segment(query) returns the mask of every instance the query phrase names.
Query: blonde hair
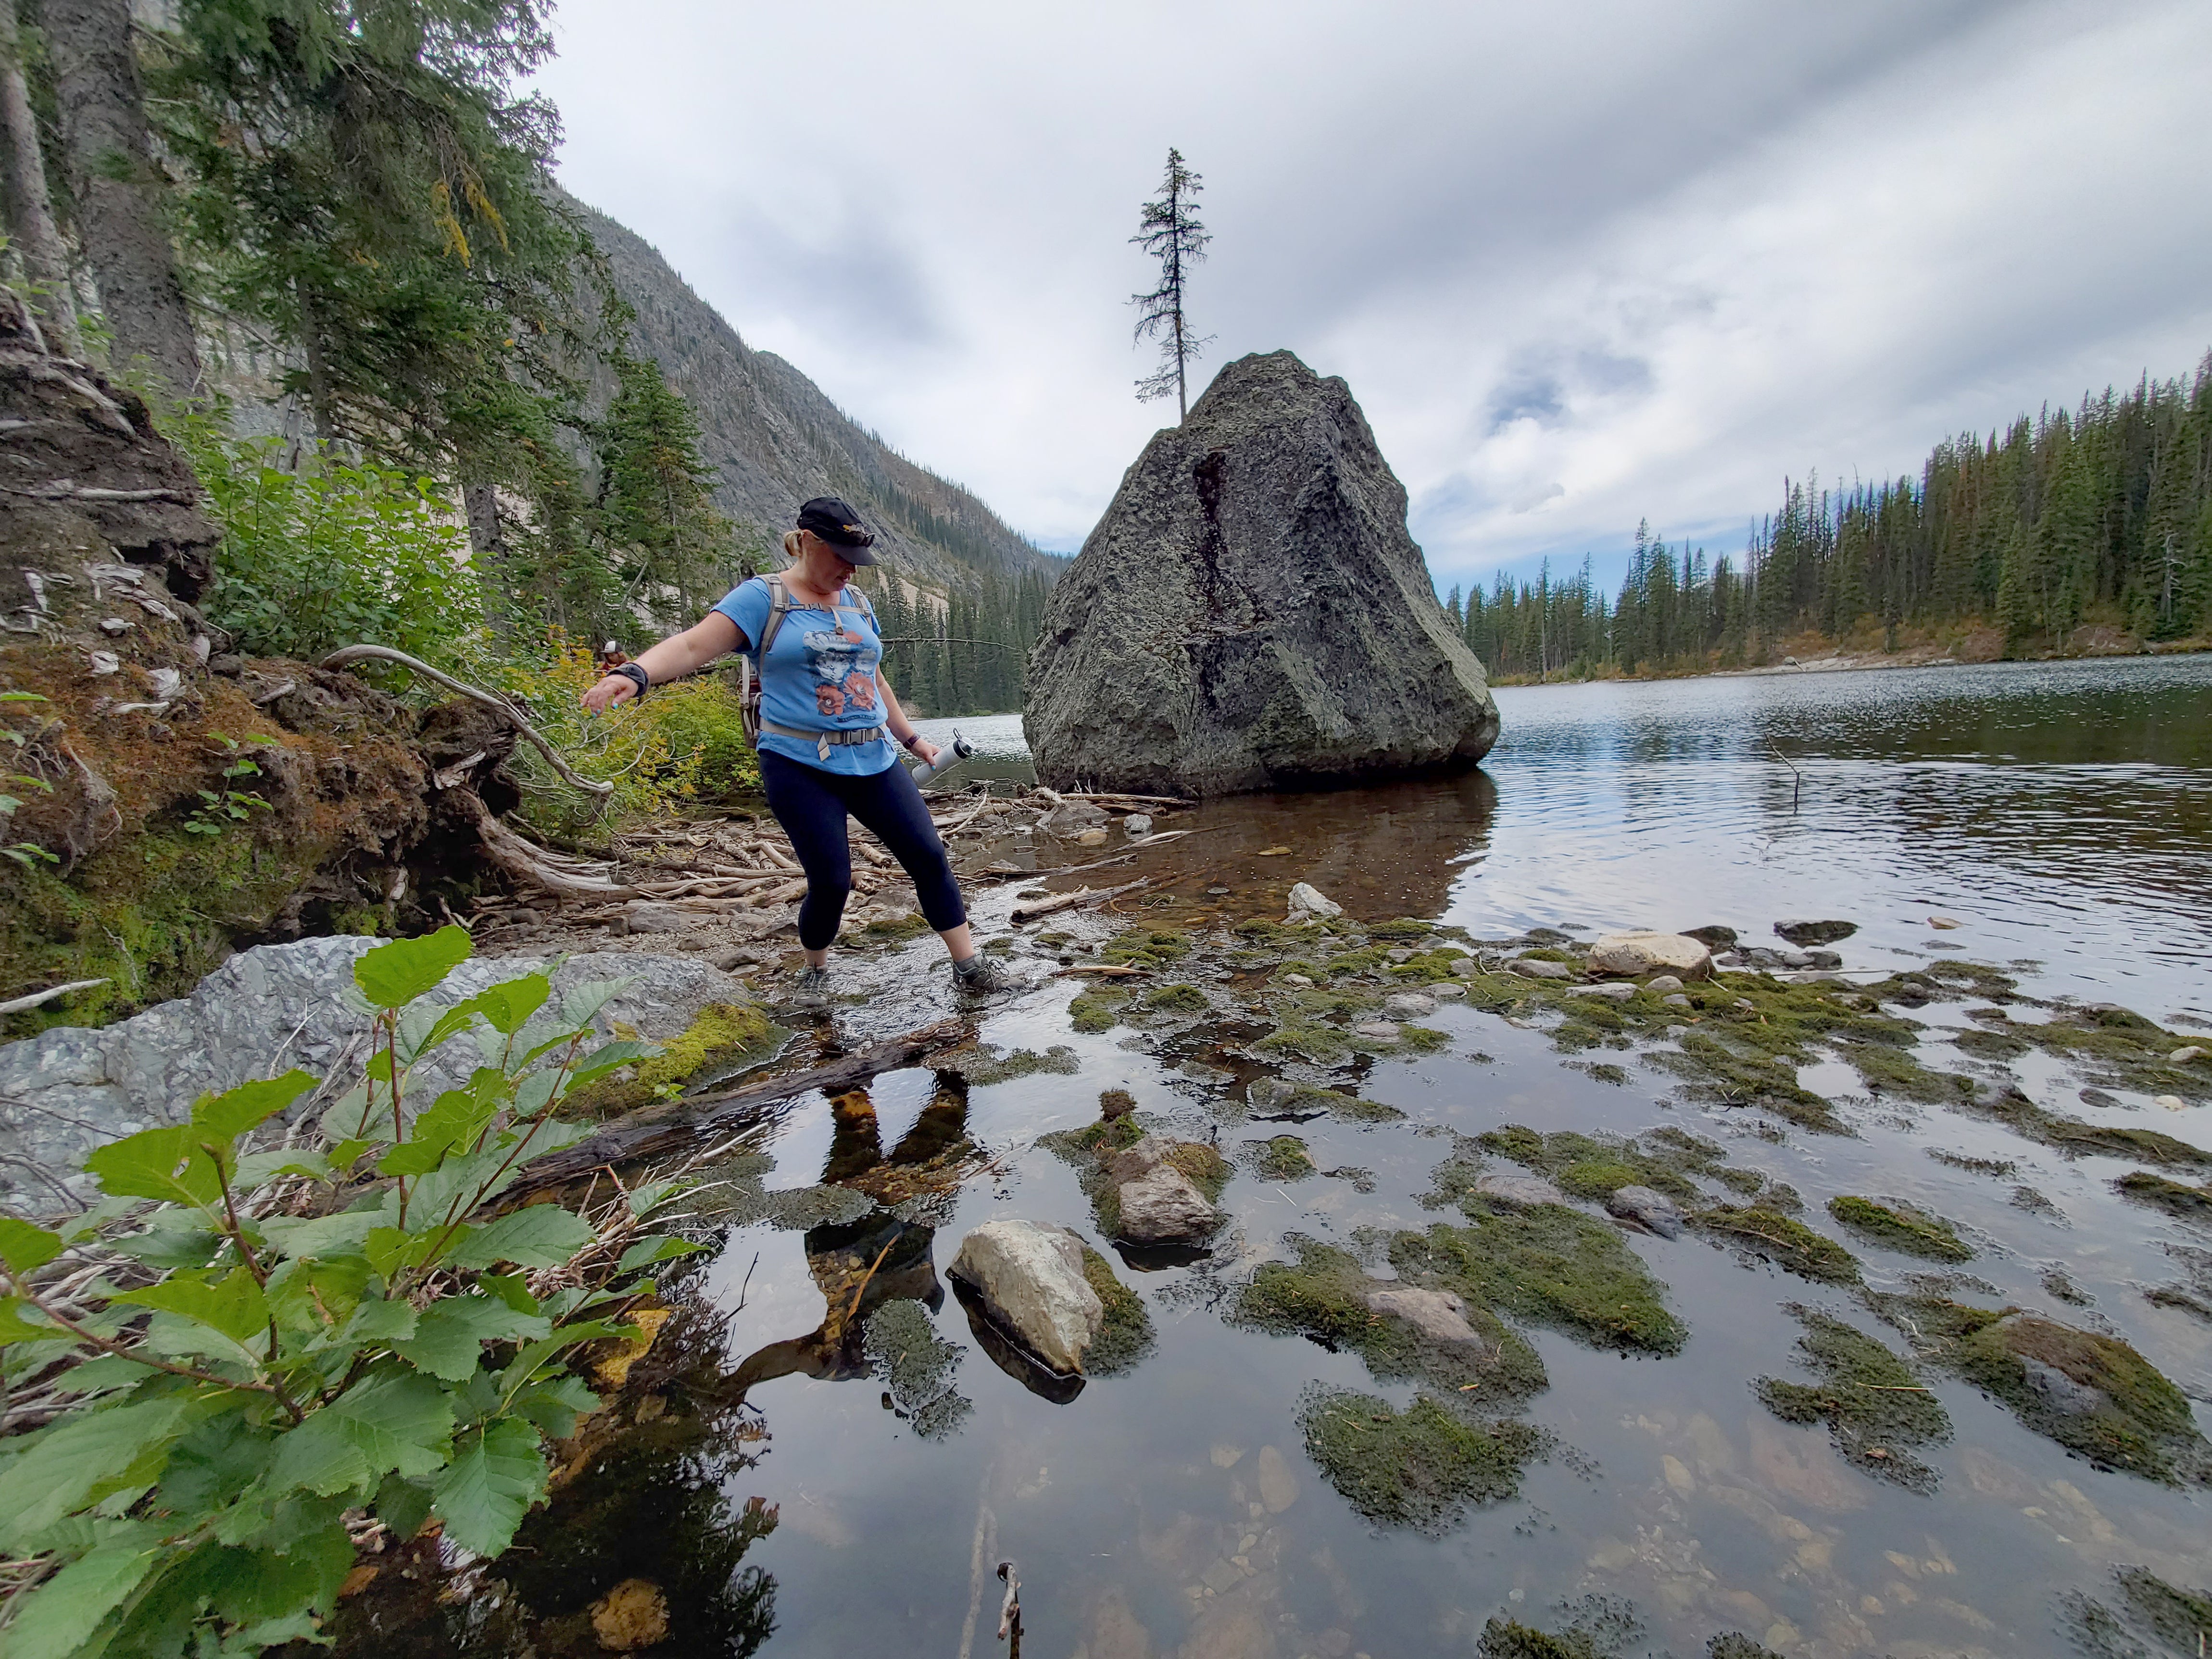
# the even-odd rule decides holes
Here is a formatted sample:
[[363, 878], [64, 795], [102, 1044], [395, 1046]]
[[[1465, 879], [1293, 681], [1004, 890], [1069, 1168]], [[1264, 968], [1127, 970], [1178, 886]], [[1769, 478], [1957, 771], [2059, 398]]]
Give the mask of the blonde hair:
[[782, 539], [782, 549], [787, 558], [795, 562], [800, 557], [802, 550], [802, 532], [795, 529], [786, 532]]

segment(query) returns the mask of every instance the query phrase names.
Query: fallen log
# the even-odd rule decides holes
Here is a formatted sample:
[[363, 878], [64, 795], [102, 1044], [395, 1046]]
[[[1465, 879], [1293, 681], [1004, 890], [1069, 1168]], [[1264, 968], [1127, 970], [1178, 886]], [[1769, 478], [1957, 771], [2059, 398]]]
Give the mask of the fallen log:
[[501, 1196], [501, 1206], [510, 1207], [528, 1195], [568, 1183], [605, 1166], [617, 1166], [678, 1148], [707, 1135], [726, 1133], [736, 1121], [817, 1090], [833, 1096], [861, 1085], [884, 1073], [905, 1067], [927, 1056], [969, 1040], [974, 1033], [967, 1022], [957, 1018], [942, 1021], [869, 1046], [824, 1065], [715, 1094], [690, 1097], [632, 1114], [587, 1139], [528, 1162], [517, 1182]]
[[1052, 976], [1056, 977], [1090, 975], [1115, 978], [1140, 976], [1146, 971], [1133, 966], [1119, 964], [1084, 964], [1060, 969]]
[[1060, 895], [1013, 908], [1010, 918], [1012, 925], [1018, 926], [1068, 908], [1094, 905], [1150, 884], [1150, 878], [1141, 878], [1137, 880], [1104, 890], [1081, 889], [1072, 894]]
[[487, 861], [503, 873], [562, 899], [603, 900], [635, 896], [635, 889], [612, 880], [611, 874], [577, 867], [576, 860], [558, 860], [506, 826], [470, 791], [457, 791], [447, 797], [473, 807], [480, 845]]

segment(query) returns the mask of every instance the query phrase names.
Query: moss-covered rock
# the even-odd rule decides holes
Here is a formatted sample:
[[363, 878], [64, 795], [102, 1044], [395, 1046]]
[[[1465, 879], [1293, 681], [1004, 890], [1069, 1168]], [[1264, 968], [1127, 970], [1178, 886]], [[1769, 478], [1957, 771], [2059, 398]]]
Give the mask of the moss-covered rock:
[[1844, 1247], [1778, 1210], [1768, 1206], [1718, 1205], [1692, 1213], [1692, 1224], [1723, 1237], [1740, 1249], [1771, 1261], [1799, 1276], [1824, 1284], [1853, 1284], [1860, 1281], [1859, 1263]]
[[2017, 1308], [1979, 1309], [1931, 1294], [1873, 1294], [1867, 1300], [1878, 1314], [1904, 1334], [1925, 1359], [1966, 1378], [2011, 1410], [2023, 1425], [2102, 1468], [2131, 1473], [2169, 1485], [2212, 1485], [2212, 1449], [2196, 1428], [2189, 1401], [2178, 1388], [2124, 1340], [2074, 1328]]
[[1952, 1103], [1955, 1109], [2002, 1122], [2026, 1138], [2051, 1146], [2069, 1157], [2106, 1156], [2172, 1168], [2212, 1169], [2212, 1152], [2160, 1132], [2085, 1121], [2046, 1111], [2014, 1087], [1979, 1089]]
[[1663, 1287], [1611, 1225], [1564, 1206], [1548, 1204], [1512, 1211], [1472, 1196], [1462, 1200], [1468, 1225], [1433, 1224], [1425, 1232], [1401, 1231], [1389, 1241], [1389, 1258], [1402, 1277], [1413, 1283], [1453, 1290], [1469, 1302], [1559, 1328], [1590, 1345], [1664, 1354], [1679, 1351], [1687, 1334], [1680, 1321], [1666, 1308]]
[[1761, 1180], [1755, 1173], [1729, 1169], [1724, 1150], [1716, 1143], [1668, 1126], [1633, 1139], [1587, 1135], [1568, 1130], [1546, 1135], [1524, 1126], [1512, 1125], [1477, 1137], [1480, 1148], [1545, 1174], [1571, 1195], [1601, 1200], [1622, 1186], [1644, 1185], [1686, 1202], [1701, 1197], [1692, 1176], [1739, 1184], [1733, 1177], [1748, 1176], [1748, 1187], [1756, 1190]]
[[1646, 1632], [1628, 1603], [1610, 1597], [1591, 1596], [1561, 1609], [1570, 1619], [1556, 1632], [1498, 1616], [1487, 1620], [1476, 1645], [1479, 1659], [1615, 1659]]
[[1165, 928], [1139, 927], [1120, 933], [1102, 949], [1099, 958], [1103, 963], [1158, 970], [1170, 967], [1189, 954], [1194, 942], [1187, 933]]
[[1085, 1373], [1094, 1377], [1121, 1375], [1134, 1368], [1156, 1346], [1155, 1332], [1140, 1297], [1121, 1282], [1105, 1257], [1085, 1244], [1082, 1250], [1085, 1277], [1105, 1309], [1104, 1322], [1084, 1354]]
[[640, 1109], [680, 1089], [680, 1085], [711, 1064], [721, 1071], [756, 1055], [765, 1061], [791, 1035], [755, 1006], [719, 1003], [708, 1005], [684, 1033], [659, 1045], [660, 1053], [629, 1068], [627, 1075], [604, 1079], [571, 1095], [562, 1105], [564, 1116], [611, 1116]]
[[933, 1061], [939, 1070], [957, 1073], [972, 1086], [986, 1086], [1011, 1081], [1040, 1073], [1075, 1075], [1080, 1066], [1074, 1051], [1066, 1045], [1052, 1045], [1042, 1054], [1023, 1048], [1003, 1051], [993, 1044], [980, 1042]]
[[1541, 1431], [1517, 1420], [1468, 1421], [1423, 1393], [1401, 1413], [1382, 1399], [1347, 1390], [1314, 1388], [1303, 1401], [1298, 1418], [1308, 1454], [1353, 1510], [1374, 1523], [1435, 1534], [1447, 1531], [1471, 1506], [1516, 1496], [1523, 1471], [1545, 1449]]
[[1322, 1113], [1340, 1121], [1364, 1123], [1376, 1123], [1401, 1121], [1407, 1115], [1399, 1109], [1382, 1103], [1362, 1099], [1345, 1092], [1283, 1079], [1266, 1078], [1256, 1080], [1247, 1089], [1246, 1108], [1254, 1114], [1279, 1116]]
[[1954, 1223], [1906, 1205], [1886, 1205], [1862, 1196], [1846, 1195], [1832, 1199], [1827, 1206], [1831, 1218], [1865, 1241], [1896, 1251], [1930, 1260], [1957, 1263], [1971, 1260], [1976, 1253], [1958, 1234]]
[[2179, 1219], [2212, 1226], [2212, 1185], [2193, 1186], [2142, 1171], [2135, 1171], [2113, 1182], [2114, 1188], [2130, 1200], [2159, 1209]]
[[1209, 1011], [1212, 1003], [1200, 987], [1187, 983], [1173, 983], [1153, 988], [1138, 999], [1138, 1006], [1149, 1012], [1191, 1016], [1202, 1015]]
[[2076, 1647], [2091, 1659], [2144, 1659], [2155, 1650], [2178, 1659], [2198, 1659], [2208, 1633], [2212, 1632], [2212, 1589], [2187, 1590], [2172, 1586], [2141, 1566], [2117, 1568], [2114, 1577], [2118, 1595], [2113, 1606], [2077, 1592], [2064, 1598], [2063, 1603]]
[[1907, 1364], [1882, 1343], [1828, 1314], [1799, 1305], [1789, 1310], [1806, 1328], [1797, 1346], [1820, 1381], [1811, 1386], [1766, 1376], [1757, 1380], [1757, 1395], [1772, 1413], [1788, 1423], [1827, 1422], [1838, 1452], [1866, 1473], [1918, 1491], [1933, 1491], [1937, 1482], [1936, 1472], [1913, 1455], [1914, 1448], [1949, 1440], [1951, 1423], [1942, 1405]]
[[1262, 1263], [1231, 1306], [1231, 1322], [1277, 1335], [1302, 1335], [1327, 1347], [1357, 1352], [1378, 1381], [1420, 1380], [1443, 1390], [1474, 1395], [1474, 1403], [1489, 1406], [1537, 1393], [1547, 1384], [1543, 1367], [1534, 1350], [1483, 1307], [1464, 1304], [1462, 1315], [1476, 1342], [1443, 1341], [1418, 1322], [1372, 1305], [1375, 1292], [1391, 1289], [1389, 1282], [1372, 1279], [1351, 1254], [1294, 1233], [1285, 1240], [1297, 1256], [1294, 1261]]
[[1118, 1023], [1121, 1012], [1131, 1000], [1131, 994], [1119, 988], [1100, 987], [1083, 991], [1072, 1000], [1068, 1011], [1074, 1030], [1088, 1034], [1102, 1033]]
[[1281, 1182], [1293, 1182], [1316, 1174], [1316, 1166], [1303, 1138], [1285, 1133], [1248, 1144], [1239, 1157], [1248, 1169], [1261, 1179]]

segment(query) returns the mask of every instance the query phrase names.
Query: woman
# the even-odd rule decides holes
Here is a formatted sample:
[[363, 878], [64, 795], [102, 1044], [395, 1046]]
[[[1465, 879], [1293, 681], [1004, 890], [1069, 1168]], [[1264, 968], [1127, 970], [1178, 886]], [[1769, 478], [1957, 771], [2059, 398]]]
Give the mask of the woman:
[[583, 704], [595, 713], [642, 696], [652, 685], [682, 677], [735, 650], [753, 656], [763, 693], [759, 759], [769, 805], [790, 840], [808, 880], [798, 923], [805, 959], [799, 988], [816, 993], [828, 983], [827, 957], [853, 884], [847, 817], [856, 817], [883, 841], [913, 878], [924, 916], [946, 945], [957, 990], [976, 995], [1006, 988], [1003, 978], [975, 948], [947, 857], [916, 787], [899, 760], [892, 739], [928, 763], [939, 751], [915, 729], [879, 671], [882, 643], [866, 597], [845, 592], [858, 565], [873, 565], [872, 536], [845, 502], [824, 496], [806, 502], [783, 546], [793, 562], [781, 576], [789, 609], [772, 625], [774, 599], [768, 580], [754, 576], [731, 592], [698, 623], [612, 670], [584, 695]]

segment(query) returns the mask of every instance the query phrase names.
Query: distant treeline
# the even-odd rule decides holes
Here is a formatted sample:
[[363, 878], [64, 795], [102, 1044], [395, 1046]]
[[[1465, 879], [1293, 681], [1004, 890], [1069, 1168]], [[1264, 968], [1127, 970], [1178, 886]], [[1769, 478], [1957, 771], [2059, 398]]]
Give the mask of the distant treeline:
[[1966, 434], [1937, 444], [1917, 478], [1823, 489], [1816, 479], [1785, 484], [1782, 509], [1754, 527], [1741, 562], [1658, 540], [1641, 526], [1621, 592], [1611, 604], [1593, 582], [1588, 559], [1573, 576], [1517, 582], [1501, 574], [1491, 592], [1453, 590], [1446, 604], [1477, 655], [1497, 677], [1680, 671], [1766, 661], [1783, 641], [1808, 635], [1895, 644], [1901, 631], [1996, 627], [2010, 651], [2040, 641], [2063, 651], [2077, 629], [2095, 623], [2153, 642], [2201, 637], [2212, 624], [2212, 356], [2190, 378], [2152, 382], [2017, 421], [2004, 434]]
[[942, 607], [931, 597], [913, 601], [888, 565], [880, 581], [871, 581], [868, 589], [884, 640], [884, 669], [902, 703], [926, 717], [1018, 711], [1024, 704], [1025, 661], [1030, 647], [1040, 633], [1050, 581], [1039, 571], [1003, 575], [981, 568], [973, 584], [956, 589]]

